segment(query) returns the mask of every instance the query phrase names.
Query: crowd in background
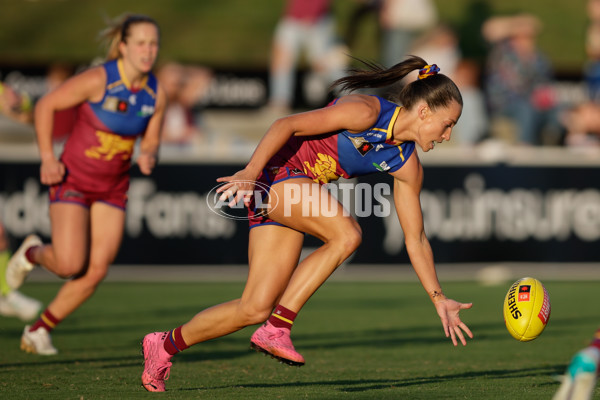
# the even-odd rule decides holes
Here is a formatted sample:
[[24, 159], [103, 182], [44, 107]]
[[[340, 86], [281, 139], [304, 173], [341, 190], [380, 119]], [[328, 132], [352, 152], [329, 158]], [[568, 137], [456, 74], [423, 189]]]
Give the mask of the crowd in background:
[[[587, 60], [581, 71], [582, 98], [574, 102], [562, 102], [556, 90], [557, 79], [551, 62], [538, 45], [538, 39], [544, 28], [539, 18], [530, 14], [489, 16], [469, 28], [451, 26], [441, 19], [433, 0], [357, 0], [346, 31], [340, 34], [340, 23], [331, 0], [287, 0], [281, 17], [273, 28], [270, 63], [268, 67], [268, 92], [259, 112], [268, 115], [269, 119], [292, 112], [300, 107], [325, 106], [332, 97], [341, 94], [329, 92], [329, 84], [344, 74], [352, 64], [353, 49], [362, 24], [369, 19], [376, 19], [378, 28], [379, 64], [388, 67], [402, 60], [405, 55], [413, 54], [439, 66], [442, 72], [454, 80], [461, 90], [464, 102], [463, 114], [454, 132], [452, 143], [472, 146], [490, 140], [516, 145], [568, 146], [581, 148], [600, 147], [600, 0], [588, 0], [585, 11], [588, 17], [585, 45]], [[209, 134], [203, 124], [204, 106], [215, 78], [215, 71], [204, 66], [186, 65], [170, 60], [161, 63], [157, 68], [157, 77], [168, 93], [169, 104], [164, 123], [163, 140], [167, 147], [174, 150], [202, 146]], [[0, 130], [5, 131], [31, 125], [35, 101], [44, 93], [31, 93], [6, 80], [0, 82]], [[48, 68], [44, 89], [50, 90], [77, 71], [57, 63]], [[57, 118], [55, 130], [58, 142], [67, 135], [75, 115], [67, 110]], [[485, 55], [481, 57], [471, 49], [478, 38], [484, 43]], [[299, 105], [297, 98], [303, 98], [303, 104]]]

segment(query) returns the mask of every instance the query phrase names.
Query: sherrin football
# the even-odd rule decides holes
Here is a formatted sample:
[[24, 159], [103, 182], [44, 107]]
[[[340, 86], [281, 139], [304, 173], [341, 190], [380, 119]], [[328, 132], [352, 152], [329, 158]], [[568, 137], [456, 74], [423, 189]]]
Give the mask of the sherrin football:
[[530, 341], [537, 338], [544, 330], [549, 320], [551, 309], [549, 296], [546, 290], [540, 281], [531, 277], [525, 277], [512, 284], [504, 300], [503, 313], [506, 327], [511, 336], [522, 342]]

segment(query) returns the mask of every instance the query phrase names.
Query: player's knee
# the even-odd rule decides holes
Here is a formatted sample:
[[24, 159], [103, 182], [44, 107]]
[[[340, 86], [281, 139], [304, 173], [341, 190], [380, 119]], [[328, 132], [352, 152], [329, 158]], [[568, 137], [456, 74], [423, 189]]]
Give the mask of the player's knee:
[[56, 274], [60, 277], [64, 279], [68, 279], [76, 276], [80, 274], [85, 270], [85, 266], [83, 263], [77, 262], [73, 260], [58, 260], [58, 264], [59, 268], [57, 269]]
[[107, 274], [108, 270], [108, 265], [98, 265], [90, 264], [87, 268], [70, 277], [72, 278], [79, 279], [83, 279], [90, 287], [94, 287], [103, 281]]
[[350, 250], [350, 253], [354, 252], [360, 245], [362, 242], [362, 232], [358, 229], [353, 229], [350, 233], [348, 238], [347, 245], [348, 250]]
[[362, 233], [359, 229], [353, 228], [355, 229], [349, 229], [344, 231], [343, 234], [337, 236], [336, 241], [340, 249], [343, 259], [349, 257], [360, 245], [362, 241]]
[[244, 326], [253, 325], [257, 324], [262, 323], [268, 319], [273, 309], [273, 305], [261, 305], [255, 302], [241, 302], [239, 307], [240, 313], [240, 317], [244, 322]]
[[97, 285], [104, 280], [107, 274], [108, 270], [108, 269], [103, 266], [95, 268], [92, 268], [92, 265], [88, 270], [85, 275], [88, 279], [89, 280], [91, 285]]

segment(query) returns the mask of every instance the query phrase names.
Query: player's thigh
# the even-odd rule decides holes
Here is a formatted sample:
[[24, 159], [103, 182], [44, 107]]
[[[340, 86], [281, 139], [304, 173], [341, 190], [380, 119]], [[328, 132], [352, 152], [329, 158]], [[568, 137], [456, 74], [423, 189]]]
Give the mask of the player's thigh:
[[90, 209], [79, 204], [63, 202], [55, 202], [50, 205], [49, 210], [51, 225], [52, 248], [57, 264], [61, 266], [65, 266], [69, 265], [71, 269], [75, 270], [79, 268], [83, 268], [88, 256], [89, 243]]
[[251, 302], [258, 308], [271, 308], [282, 295], [298, 263], [304, 239], [304, 234], [289, 228], [276, 225], [255, 226], [249, 233], [249, 247], [248, 251], [249, 261], [249, 272], [247, 282], [241, 299], [245, 302]]
[[123, 238], [125, 219], [125, 211], [122, 209], [103, 202], [95, 202], [91, 208], [91, 233], [90, 256], [90, 266], [108, 267], [114, 260], [120, 247]]
[[272, 186], [271, 191], [270, 201], [277, 201], [277, 205], [271, 205], [270, 218], [293, 229], [310, 234], [326, 242], [336, 238], [341, 238], [361, 235], [361, 230], [359, 224], [333, 195], [323, 186], [318, 184], [307, 178], [298, 178], [280, 182]]

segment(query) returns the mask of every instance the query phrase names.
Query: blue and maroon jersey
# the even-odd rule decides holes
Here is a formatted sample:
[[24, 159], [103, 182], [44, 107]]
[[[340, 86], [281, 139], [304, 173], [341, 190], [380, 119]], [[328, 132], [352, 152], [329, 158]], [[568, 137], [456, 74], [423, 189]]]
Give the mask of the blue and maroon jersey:
[[414, 151], [415, 144], [411, 141], [399, 143], [394, 141], [392, 137], [392, 130], [400, 111], [401, 107], [380, 97], [376, 96], [380, 103], [380, 112], [376, 123], [367, 130], [357, 133], [351, 133], [346, 130], [317, 136], [293, 136], [275, 156], [268, 162], [267, 167], [287, 167], [299, 169], [316, 182], [323, 184], [336, 180], [340, 177], [349, 178], [379, 172], [393, 172], [402, 167]]
[[127, 190], [129, 183], [129, 169], [136, 139], [144, 133], [155, 110], [157, 87], [157, 80], [151, 72], [142, 86], [138, 89], [134, 90], [124, 73], [121, 60], [114, 60], [103, 64], [107, 77], [106, 88], [103, 98], [98, 102], [84, 102], [78, 108], [78, 116], [72, 131], [65, 145], [61, 160], [67, 168], [66, 181], [75, 182], [81, 189], [93, 192], [107, 192], [115, 190]]

